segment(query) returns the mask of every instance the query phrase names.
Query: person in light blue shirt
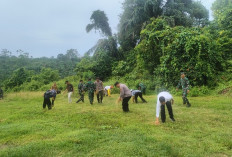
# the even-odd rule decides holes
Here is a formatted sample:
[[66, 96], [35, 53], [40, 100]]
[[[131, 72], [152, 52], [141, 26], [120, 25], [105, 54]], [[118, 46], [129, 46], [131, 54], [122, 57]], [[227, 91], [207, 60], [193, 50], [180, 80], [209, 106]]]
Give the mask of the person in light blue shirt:
[[140, 97], [143, 102], [143, 103], [147, 103], [147, 101], [143, 98], [142, 93], [140, 90], [131, 90], [132, 96], [132, 101], [134, 102], [135, 100], [135, 103], [138, 103], [138, 99], [136, 98]]

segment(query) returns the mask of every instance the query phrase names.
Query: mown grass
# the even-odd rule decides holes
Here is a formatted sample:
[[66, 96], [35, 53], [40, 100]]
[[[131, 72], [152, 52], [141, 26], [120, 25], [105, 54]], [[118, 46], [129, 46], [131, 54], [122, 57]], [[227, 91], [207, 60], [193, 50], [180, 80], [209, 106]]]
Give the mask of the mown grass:
[[173, 107], [176, 122], [172, 123], [168, 118], [166, 123], [159, 126], [154, 126], [156, 95], [145, 96], [148, 102], [147, 104], [134, 104], [130, 101], [130, 113], [122, 113], [121, 104], [116, 104], [115, 102], [118, 95], [114, 95], [111, 97], [105, 97], [103, 104], [97, 104], [95, 99], [95, 103], [93, 106], [89, 105], [87, 94], [85, 103], [76, 104], [74, 100], [72, 104], [68, 104], [66, 95], [58, 95], [54, 108], [50, 111], [42, 109], [43, 93], [37, 92], [31, 93], [25, 92], [23, 93], [10, 93], [4, 100], [0, 100], [0, 156], [85, 156], [174, 156], [178, 157], [183, 156], [194, 156], [199, 157], [204, 156], [208, 157], [215, 156], [232, 156], [232, 101], [231, 97], [219, 96], [213, 96], [190, 98], [192, 104], [192, 108], [187, 108], [182, 105], [180, 97], [175, 97], [175, 104]]

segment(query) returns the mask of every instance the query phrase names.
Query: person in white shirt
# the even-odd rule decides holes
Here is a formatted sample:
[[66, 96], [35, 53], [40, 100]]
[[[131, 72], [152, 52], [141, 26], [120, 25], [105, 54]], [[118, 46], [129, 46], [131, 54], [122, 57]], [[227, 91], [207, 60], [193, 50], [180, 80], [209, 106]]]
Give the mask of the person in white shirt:
[[161, 111], [161, 119], [164, 124], [166, 120], [165, 109], [165, 105], [166, 105], [168, 110], [170, 119], [174, 122], [175, 121], [172, 108], [172, 105], [174, 102], [172, 95], [168, 92], [162, 92], [160, 93], [159, 93], [157, 97], [156, 114], [156, 119], [155, 124], [158, 125], [159, 125], [159, 119], [160, 109]]
[[107, 86], [104, 88], [105, 94], [105, 95], [110, 97], [111, 95], [111, 89], [114, 87], [112, 86]]

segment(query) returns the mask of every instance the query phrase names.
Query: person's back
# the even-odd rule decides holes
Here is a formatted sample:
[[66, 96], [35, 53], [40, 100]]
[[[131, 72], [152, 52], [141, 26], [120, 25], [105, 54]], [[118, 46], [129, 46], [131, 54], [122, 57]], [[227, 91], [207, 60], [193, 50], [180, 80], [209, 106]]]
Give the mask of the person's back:
[[96, 89], [95, 85], [92, 81], [88, 81], [86, 85], [86, 87], [88, 91], [89, 92], [94, 93], [95, 89]]

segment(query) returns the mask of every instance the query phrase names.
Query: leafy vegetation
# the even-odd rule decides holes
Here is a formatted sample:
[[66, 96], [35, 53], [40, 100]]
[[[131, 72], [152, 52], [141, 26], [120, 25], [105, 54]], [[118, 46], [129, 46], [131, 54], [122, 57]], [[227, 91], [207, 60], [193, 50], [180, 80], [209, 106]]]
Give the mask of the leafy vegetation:
[[231, 1], [225, 0], [216, 0], [212, 7], [214, 14], [215, 20], [210, 22], [208, 11], [199, 1], [187, 0], [143, 0], [125, 0], [123, 4], [123, 13], [120, 15], [119, 32], [113, 35], [110, 27], [107, 16], [104, 11], [99, 10], [93, 11], [90, 19], [90, 23], [86, 27], [87, 33], [93, 30], [98, 31], [103, 37], [81, 57], [76, 50], [72, 49], [68, 50], [66, 54], [60, 54], [55, 58], [30, 58], [28, 53], [18, 50], [19, 56], [12, 56], [8, 50], [2, 50], [0, 58], [0, 81], [5, 90], [12, 91], [27, 90], [41, 90], [43, 86], [49, 85], [52, 82], [71, 76], [76, 76], [77, 80], [99, 77], [104, 81], [113, 80], [119, 80], [127, 83], [135, 89], [139, 82], [144, 82], [150, 91], [158, 91], [166, 89], [172, 90], [176, 85], [179, 79], [179, 73], [183, 71], [187, 74], [194, 89], [199, 89], [203, 87], [213, 90], [222, 84], [231, 81], [232, 39], [231, 11], [232, 7]]

